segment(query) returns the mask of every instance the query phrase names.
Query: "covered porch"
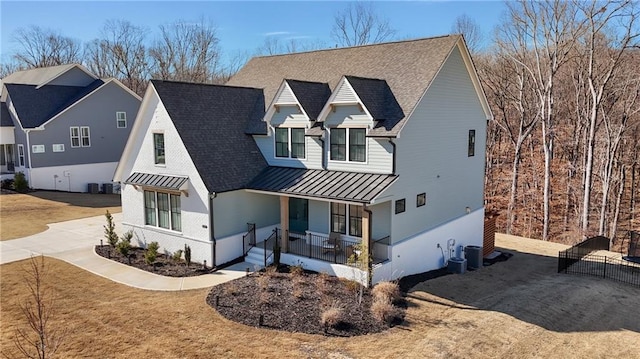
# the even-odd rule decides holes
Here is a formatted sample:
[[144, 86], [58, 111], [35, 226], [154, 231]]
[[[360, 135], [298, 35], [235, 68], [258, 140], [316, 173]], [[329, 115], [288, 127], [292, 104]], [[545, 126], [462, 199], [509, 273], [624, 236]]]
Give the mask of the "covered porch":
[[249, 191], [277, 195], [280, 200], [280, 218], [279, 229], [266, 241], [257, 245], [264, 248], [266, 256], [270, 252], [276, 240], [282, 253], [297, 256], [302, 263], [307, 258], [337, 264], [356, 266], [364, 270], [369, 270], [373, 264], [385, 262], [390, 259], [391, 201], [374, 203], [380, 194], [396, 180], [397, 176], [378, 174], [271, 167], [250, 184]]

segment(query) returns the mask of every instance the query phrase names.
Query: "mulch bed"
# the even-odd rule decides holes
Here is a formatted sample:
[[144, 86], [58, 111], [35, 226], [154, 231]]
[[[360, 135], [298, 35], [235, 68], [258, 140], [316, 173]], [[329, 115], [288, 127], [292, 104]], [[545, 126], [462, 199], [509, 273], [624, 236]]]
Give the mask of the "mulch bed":
[[[307, 271], [303, 274], [291, 274], [288, 267], [281, 267], [278, 272], [273, 271], [255, 273], [214, 287], [207, 298], [207, 303], [228, 319], [249, 326], [312, 334], [348, 337], [381, 332], [393, 325], [401, 323], [405, 315], [406, 305], [404, 299], [395, 303], [396, 318], [389, 324], [376, 320], [373, 316], [370, 309], [373, 299], [371, 291], [355, 282]], [[326, 329], [321, 323], [322, 312], [334, 305], [342, 309], [341, 320], [338, 325]], [[362, 303], [358, 303], [359, 291], [363, 289]], [[261, 315], [263, 319], [260, 324]]]
[[192, 263], [188, 267], [184, 261], [175, 261], [164, 254], [158, 253], [156, 260], [155, 266], [146, 264], [144, 257], [145, 253], [145, 249], [137, 247], [130, 248], [130, 260], [123, 256], [109, 245], [95, 245], [95, 252], [100, 256], [153, 273], [165, 276], [176, 277], [186, 277], [195, 276], [210, 273], [214, 270], [210, 268], [203, 268], [202, 264]]

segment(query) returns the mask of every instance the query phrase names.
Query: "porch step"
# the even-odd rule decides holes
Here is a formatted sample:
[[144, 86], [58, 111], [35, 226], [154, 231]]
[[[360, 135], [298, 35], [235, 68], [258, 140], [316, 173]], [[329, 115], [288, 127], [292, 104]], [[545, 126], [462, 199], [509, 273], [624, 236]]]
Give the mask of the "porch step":
[[[262, 248], [254, 247], [250, 249], [250, 250], [245, 258], [245, 262], [253, 264], [255, 270], [260, 270], [264, 268], [264, 251]], [[267, 266], [273, 262], [273, 256], [271, 256], [272, 252], [271, 250], [267, 250], [267, 256], [269, 257], [267, 261]]]

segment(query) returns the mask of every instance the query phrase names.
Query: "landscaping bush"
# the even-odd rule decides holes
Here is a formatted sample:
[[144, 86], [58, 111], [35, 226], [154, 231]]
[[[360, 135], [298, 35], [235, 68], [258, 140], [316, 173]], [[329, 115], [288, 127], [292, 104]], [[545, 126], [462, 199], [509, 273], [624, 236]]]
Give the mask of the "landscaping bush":
[[109, 211], [107, 210], [105, 214], [107, 225], [103, 225], [106, 240], [107, 238], [107, 243], [115, 248], [117, 244], [119, 239], [118, 236], [115, 231], [115, 224], [113, 220], [113, 218]]
[[184, 254], [185, 258], [185, 259], [187, 266], [190, 266], [191, 262], [191, 250], [190, 246], [189, 246], [185, 244]]
[[13, 184], [15, 191], [22, 193], [24, 193], [28, 191], [29, 185], [27, 180], [26, 177], [23, 172], [16, 172], [14, 176], [14, 180]]
[[304, 270], [302, 266], [300, 265], [296, 265], [298, 266], [291, 266], [290, 269], [290, 273], [294, 276], [303, 276], [304, 274]]
[[131, 244], [130, 240], [124, 237], [119, 241], [116, 246], [116, 250], [123, 256], [127, 258], [129, 258], [129, 252], [131, 249]]
[[174, 262], [178, 262], [180, 261], [182, 257], [183, 251], [184, 250], [180, 249], [178, 250], [172, 254], [172, 259]]
[[393, 302], [401, 298], [401, 293], [399, 287], [397, 283], [390, 282], [388, 281], [384, 281], [379, 283], [373, 287], [372, 292], [375, 299], [386, 300]]
[[158, 254], [159, 245], [158, 242], [153, 241], [149, 244], [145, 253], [145, 262], [149, 265], [154, 265]]
[[335, 328], [342, 320], [343, 309], [339, 305], [334, 304], [329, 308], [322, 312], [320, 324], [323, 326], [325, 331], [330, 327]]
[[373, 317], [380, 322], [384, 322], [389, 326], [398, 316], [398, 309], [392, 304], [390, 300], [376, 298], [373, 302], [371, 306], [371, 312]]
[[2, 189], [13, 190], [14, 188], [14, 179], [4, 179], [6, 180], [2, 180], [0, 186]]

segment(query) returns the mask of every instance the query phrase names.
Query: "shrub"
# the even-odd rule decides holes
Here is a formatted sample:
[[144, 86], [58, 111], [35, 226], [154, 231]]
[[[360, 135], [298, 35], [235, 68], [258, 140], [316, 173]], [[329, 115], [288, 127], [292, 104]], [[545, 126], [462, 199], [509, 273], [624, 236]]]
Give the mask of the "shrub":
[[302, 286], [303, 285], [297, 284], [295, 281], [294, 283], [292, 293], [293, 296], [298, 299], [302, 299], [304, 296], [304, 292]]
[[225, 284], [224, 291], [224, 293], [230, 295], [234, 296], [240, 292], [239, 286], [235, 280], [233, 280]]
[[324, 327], [325, 331], [330, 327], [335, 328], [342, 320], [343, 311], [341, 307], [334, 303], [331, 307], [323, 311], [321, 317], [320, 324]]
[[158, 242], [153, 241], [149, 244], [145, 253], [145, 261], [148, 265], [152, 265], [156, 263], [155, 262], [157, 258], [159, 246]]
[[397, 318], [399, 314], [397, 308], [388, 300], [376, 298], [373, 302], [371, 306], [371, 312], [373, 317], [378, 321], [387, 323], [389, 325]]
[[184, 250], [180, 249], [178, 250], [172, 254], [172, 260], [176, 262], [178, 262], [180, 261], [182, 257], [183, 251]]
[[23, 172], [16, 172], [14, 176], [14, 180], [13, 184], [14, 188], [17, 192], [26, 193], [29, 187], [29, 185], [27, 179]]
[[329, 284], [330, 276], [325, 272], [321, 272], [316, 278], [316, 284], [317, 288], [321, 293], [325, 293], [328, 292], [331, 286]]
[[263, 274], [259, 276], [257, 280], [259, 286], [262, 291], [266, 291], [268, 288], [269, 284], [270, 276], [266, 275], [267, 274]]
[[189, 246], [185, 244], [184, 254], [185, 258], [185, 259], [187, 266], [190, 266], [191, 262], [191, 250], [190, 246]]
[[385, 299], [389, 301], [389, 302], [393, 302], [401, 298], [401, 293], [399, 287], [397, 283], [387, 281], [378, 283], [372, 290], [372, 293], [375, 299], [379, 299], [381, 300]]
[[117, 243], [116, 248], [116, 249], [119, 253], [125, 257], [129, 258], [129, 252], [131, 249], [131, 244], [130, 239], [125, 238], [123, 237], [121, 241]]
[[264, 271], [265, 276], [270, 277], [276, 277], [278, 272], [278, 267], [274, 265], [265, 268], [265, 273]]
[[4, 179], [6, 180], [2, 180], [0, 187], [3, 189], [12, 190], [14, 189], [14, 179]]
[[105, 214], [107, 225], [103, 225], [105, 236], [106, 240], [107, 238], [107, 243], [113, 247], [116, 247], [117, 244], [119, 239], [118, 236], [115, 231], [115, 224], [113, 220], [113, 218], [109, 211], [107, 210]]

